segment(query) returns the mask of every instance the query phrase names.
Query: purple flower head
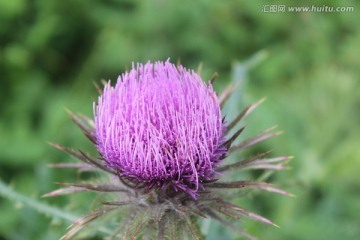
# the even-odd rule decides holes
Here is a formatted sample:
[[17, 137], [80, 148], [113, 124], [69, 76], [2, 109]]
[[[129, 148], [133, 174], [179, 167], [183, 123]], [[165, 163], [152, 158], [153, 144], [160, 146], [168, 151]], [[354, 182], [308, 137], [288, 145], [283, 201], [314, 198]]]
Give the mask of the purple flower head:
[[[103, 206], [84, 215], [73, 222], [72, 227], [61, 239], [67, 240], [89, 223], [111, 212], [116, 211], [112, 216], [111, 225], [116, 227], [111, 234], [111, 238], [128, 239], [137, 239], [143, 237], [172, 240], [189, 238], [200, 239], [205, 238], [198, 230], [197, 218], [209, 218], [219, 222], [248, 239], [256, 239], [227, 219], [239, 220], [244, 216], [264, 223], [274, 225], [270, 220], [232, 203], [232, 197], [239, 194], [226, 194], [227, 190], [256, 189], [287, 195], [288, 193], [265, 182], [259, 182], [240, 178], [232, 181], [225, 181], [214, 177], [216, 173], [226, 174], [236, 170], [248, 170], [255, 169], [265, 171], [283, 170], [290, 157], [284, 156], [266, 158], [270, 151], [257, 153], [229, 163], [225, 161], [233, 152], [240, 152], [279, 134], [272, 132], [273, 128], [267, 129], [255, 135], [236, 142], [245, 127], [236, 128], [242, 119], [259, 106], [263, 99], [248, 106], [227, 123], [221, 116], [221, 108], [236, 89], [234, 85], [227, 86], [218, 99], [210, 84], [205, 84], [197, 73], [188, 70], [181, 66], [175, 66], [168, 61], [133, 65], [132, 69], [119, 77], [114, 87], [107, 83], [102, 91], [98, 89], [100, 95], [98, 102], [94, 104], [94, 120], [85, 116], [69, 112], [70, 117], [90, 141], [95, 144], [100, 155], [92, 156], [80, 150], [77, 151], [58, 144], [51, 145], [84, 162], [79, 164], [69, 163], [59, 163], [54, 167], [63, 168], [77, 168], [81, 171], [94, 171], [98, 173], [97, 178], [80, 182], [59, 184], [67, 186], [43, 195], [50, 197], [86, 191], [101, 192], [98, 198]], [[114, 225], [115, 220], [120, 222]]]
[[119, 176], [138, 183], [146, 183], [147, 188], [172, 186], [176, 191], [183, 190], [195, 198], [199, 189], [203, 189], [203, 183], [212, 179], [215, 173], [214, 168], [218, 166], [221, 157], [228, 151], [224, 146], [224, 131], [218, 99], [210, 84], [206, 85], [197, 73], [188, 70], [181, 66], [176, 66], [168, 61], [160, 62], [133, 65], [132, 69], [119, 77], [115, 86], [112, 86], [108, 83], [94, 108], [95, 124], [95, 135], [97, 147], [108, 167], [116, 170]]

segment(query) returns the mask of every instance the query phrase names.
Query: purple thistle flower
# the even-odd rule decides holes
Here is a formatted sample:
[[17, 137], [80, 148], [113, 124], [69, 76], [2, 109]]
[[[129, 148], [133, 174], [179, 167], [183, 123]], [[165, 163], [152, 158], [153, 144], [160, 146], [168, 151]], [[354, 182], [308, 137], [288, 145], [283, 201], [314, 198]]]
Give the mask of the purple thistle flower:
[[105, 200], [100, 203], [102, 207], [82, 216], [72, 223], [72, 227], [61, 239], [69, 239], [90, 222], [112, 211], [118, 211], [114, 218], [119, 221], [110, 239], [136, 239], [144, 235], [149, 239], [181, 239], [185, 236], [191, 236], [195, 239], [203, 239], [196, 222], [196, 218], [210, 218], [223, 224], [239, 234], [249, 239], [256, 239], [247, 233], [226, 218], [238, 220], [243, 216], [268, 224], [275, 225], [270, 220], [231, 203], [231, 196], [226, 194], [226, 189], [258, 189], [285, 195], [289, 194], [267, 183], [248, 180], [220, 181], [216, 178], [230, 171], [241, 169], [283, 170], [290, 157], [283, 157], [264, 158], [269, 152], [258, 153], [232, 163], [224, 164], [227, 157], [233, 152], [244, 150], [279, 134], [272, 132], [273, 128], [268, 129], [235, 145], [234, 140], [243, 132], [244, 126], [231, 135], [229, 133], [240, 121], [257, 107], [263, 99], [247, 107], [228, 123], [221, 116], [221, 109], [236, 87], [228, 86], [218, 99], [212, 88], [212, 80], [206, 85], [197, 73], [188, 70], [181, 66], [176, 66], [167, 61], [154, 63], [139, 64], [119, 77], [115, 87], [106, 82], [103, 91], [98, 88], [100, 95], [98, 102], [94, 104], [94, 121], [87, 117], [69, 112], [71, 119], [79, 126], [86, 136], [97, 148], [99, 156], [93, 158], [80, 150], [76, 151], [57, 144], [51, 144], [56, 148], [64, 151], [83, 162], [82, 164], [62, 163], [53, 165], [59, 168], [77, 168], [81, 171], [99, 171], [106, 180], [77, 183], [59, 183], [67, 187], [56, 190], [45, 195], [49, 197], [87, 191], [101, 192], [99, 199]]
[[221, 118], [221, 111], [217, 97], [210, 84], [205, 85], [199, 75], [180, 66], [176, 67], [168, 61], [153, 64], [149, 62], [145, 65], [139, 64], [129, 72], [124, 74], [119, 77], [114, 88], [108, 83], [94, 108], [95, 126], [95, 135], [98, 149], [109, 168], [116, 169], [120, 177], [125, 177], [136, 182], [146, 183], [149, 188], [154, 186], [161, 187], [172, 185], [175, 190], [182, 189], [194, 197], [199, 189], [204, 189], [202, 182], [211, 180], [215, 173], [215, 168], [227, 150], [224, 146], [224, 128]]

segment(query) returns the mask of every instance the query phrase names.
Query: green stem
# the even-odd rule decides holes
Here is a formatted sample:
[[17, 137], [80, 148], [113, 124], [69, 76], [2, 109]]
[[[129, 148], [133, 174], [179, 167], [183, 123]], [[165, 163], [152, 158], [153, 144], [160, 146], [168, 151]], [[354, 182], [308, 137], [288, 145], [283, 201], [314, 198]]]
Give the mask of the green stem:
[[[54, 217], [60, 218], [68, 221], [71, 222], [75, 221], [78, 217], [78, 216], [65, 212], [64, 211], [59, 209], [40, 202], [38, 200], [28, 197], [17, 192], [12, 189], [0, 179], [0, 196], [2, 196], [10, 200], [22, 203], [23, 204], [38, 211], [38, 212], [46, 215], [50, 215]], [[108, 234], [111, 234], [111, 231], [109, 229], [102, 227], [101, 226], [98, 230], [101, 232]]]

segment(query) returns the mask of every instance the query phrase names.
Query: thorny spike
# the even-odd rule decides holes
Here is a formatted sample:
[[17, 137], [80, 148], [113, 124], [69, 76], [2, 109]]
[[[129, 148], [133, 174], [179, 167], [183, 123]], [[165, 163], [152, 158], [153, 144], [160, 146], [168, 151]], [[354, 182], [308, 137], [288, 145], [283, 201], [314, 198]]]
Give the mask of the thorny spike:
[[224, 215], [239, 221], [240, 220], [242, 219], [237, 215], [227, 210], [226, 208], [222, 207], [213, 207], [215, 210]]
[[99, 95], [102, 95], [103, 93], [102, 89], [100, 88], [98, 84], [97, 84], [94, 80], [93, 83]]
[[188, 228], [189, 229], [192, 236], [195, 240], [202, 240], [201, 234], [198, 230], [195, 225], [188, 216], [184, 215], [183, 216], [183, 217], [185, 221]]
[[250, 105], [243, 110], [232, 122], [228, 124], [227, 128], [227, 132], [228, 132], [240, 121], [249, 114], [255, 109], [262, 103], [267, 99], [265, 98], [263, 98], [258, 101]]
[[84, 157], [79, 153], [73, 150], [59, 144], [48, 142], [48, 144], [55, 148], [65, 152], [74, 157], [78, 159], [87, 163], [88, 162], [85, 157]]
[[116, 175], [116, 173], [114, 170], [107, 168], [100, 162], [96, 159], [92, 158], [84, 153], [80, 150], [77, 152], [64, 146], [54, 143], [48, 142], [51, 146], [55, 148], [65, 152], [74, 157], [82, 161], [100, 169], [111, 174]]
[[100, 162], [96, 160], [98, 159], [96, 159], [92, 158], [80, 150], [79, 149], [79, 153], [91, 164], [94, 165], [99, 168], [105, 171], [114, 175], [116, 175], [116, 173], [113, 169], [107, 168]]
[[157, 240], [165, 240], [165, 229], [166, 221], [166, 217], [162, 217], [162, 218], [158, 223], [158, 231]]
[[96, 139], [92, 134], [92, 129], [84, 124], [81, 119], [69, 110], [67, 109], [65, 109], [72, 121], [82, 130], [84, 134], [92, 143], [96, 144]]
[[101, 82], [103, 86], [106, 86], [108, 83], [106, 80], [102, 79]]
[[90, 190], [104, 192], [129, 192], [129, 190], [114, 185], [106, 184], [100, 184], [96, 185], [84, 183], [73, 183], [61, 182], [57, 182], [57, 184], [67, 186], [69, 186], [83, 188]]
[[243, 131], [245, 129], [245, 125], [244, 127], [240, 128], [231, 138], [224, 143], [224, 146], [228, 149], [230, 148], [232, 144], [236, 139]]
[[232, 84], [229, 84], [229, 86], [225, 88], [225, 89], [219, 97], [219, 101], [221, 109], [222, 109], [226, 102], [230, 97], [233, 92], [235, 91], [239, 84], [240, 83], [236, 83], [234, 87]]
[[217, 171], [221, 172], [240, 167], [242, 167], [244, 163], [246, 163], [259, 159], [264, 156], [270, 153], [272, 151], [265, 151], [267, 152], [260, 153], [245, 159], [238, 161], [240, 162], [234, 162], [236, 163], [221, 166], [216, 169]]
[[85, 115], [80, 113], [79, 116], [81, 119], [82, 117], [82, 120], [86, 121], [89, 126], [90, 126], [91, 130], [95, 129], [94, 128], [94, 121], [89, 117]]
[[251, 188], [263, 190], [284, 195], [292, 196], [293, 195], [287, 192], [271, 186], [271, 184], [265, 182], [245, 181], [235, 181], [233, 182], [220, 182], [209, 184], [208, 183], [207, 187], [221, 189], [223, 190], [229, 188]]
[[198, 66], [197, 71], [196, 71], [198, 75], [199, 73], [199, 76], [202, 72], [203, 67], [203, 63], [201, 61]]
[[[250, 162], [244, 163], [241, 167], [241, 168], [246, 169], [255, 169], [274, 170], [286, 170], [285, 164], [286, 164], [288, 160], [292, 159], [292, 157], [287, 157], [283, 156], [285, 157], [270, 158], [266, 159], [258, 159]], [[273, 163], [279, 163], [277, 164], [271, 164]]]
[[249, 211], [238, 206], [228, 202], [222, 199], [220, 207], [224, 207], [224, 208], [233, 210], [237, 212], [254, 220], [271, 225], [278, 226], [266, 218], [263, 217], [255, 213]]
[[72, 121], [84, 132], [87, 133], [91, 133], [92, 129], [91, 129], [82, 122], [78, 116], [77, 116], [69, 110], [65, 108], [65, 110], [69, 116]]
[[111, 202], [102, 202], [101, 204], [105, 205], [116, 206], [122, 206], [126, 205], [131, 204], [131, 201], [113, 201]]
[[73, 168], [86, 169], [90, 169], [88, 170], [92, 169], [97, 170], [87, 164], [83, 163], [57, 163], [55, 164], [48, 164], [49, 167], [56, 168]]
[[209, 209], [205, 209], [206, 213], [212, 218], [235, 231], [241, 235], [251, 240], [256, 240], [256, 238], [239, 228], [229, 221], [222, 218], [217, 215], [216, 213]]
[[283, 133], [282, 131], [273, 133], [268, 133], [271, 131], [277, 126], [270, 128], [261, 132], [253, 137], [251, 137], [234, 146], [231, 147], [229, 151], [231, 153], [235, 151], [242, 150], [250, 147], [258, 143], [277, 136]]
[[99, 217], [100, 217], [106, 213], [113, 210], [115, 210], [118, 208], [110, 207], [106, 207], [104, 208], [98, 209], [91, 212], [85, 215], [84, 215], [73, 222], [68, 228], [72, 228], [59, 240], [67, 240], [71, 238], [73, 236], [80, 230], [88, 224]]
[[79, 192], [88, 191], [88, 189], [77, 187], [70, 187], [68, 188], [64, 188], [58, 189], [46, 194], [42, 195], [42, 197], [53, 197], [57, 196], [70, 194]]
[[216, 72], [214, 72], [209, 81], [212, 86], [215, 80], [218, 76], [218, 73]]

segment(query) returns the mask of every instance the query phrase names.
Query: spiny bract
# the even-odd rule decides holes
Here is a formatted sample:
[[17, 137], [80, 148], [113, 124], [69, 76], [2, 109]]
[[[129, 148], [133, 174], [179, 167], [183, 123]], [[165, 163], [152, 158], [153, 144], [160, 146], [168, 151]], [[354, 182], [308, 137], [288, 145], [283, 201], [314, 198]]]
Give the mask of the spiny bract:
[[263, 99], [247, 107], [234, 119], [228, 125], [221, 116], [221, 108], [234, 90], [233, 85], [226, 88], [219, 99], [212, 88], [212, 80], [206, 85], [197, 73], [188, 70], [181, 66], [175, 66], [168, 61], [133, 65], [132, 69], [120, 76], [114, 87], [105, 82], [103, 91], [98, 88], [100, 95], [97, 103], [94, 103], [94, 121], [87, 117], [69, 112], [71, 119], [81, 128], [85, 135], [97, 148], [99, 156], [95, 157], [90, 156], [81, 151], [76, 151], [57, 144], [51, 144], [80, 160], [84, 164], [74, 164], [62, 163], [53, 165], [57, 167], [74, 167], [80, 170], [89, 170], [102, 172], [102, 182], [59, 183], [69, 187], [58, 189], [44, 196], [55, 196], [84, 191], [95, 191], [108, 194], [99, 196], [112, 201], [99, 202], [103, 206], [81, 217], [72, 224], [72, 229], [61, 239], [69, 239], [82, 228], [94, 220], [111, 212], [120, 212], [111, 218], [116, 225], [109, 239], [135, 239], [182, 239], [188, 235], [198, 240], [203, 238], [196, 221], [197, 218], [210, 218], [220, 222], [245, 237], [251, 239], [256, 239], [232, 223], [228, 218], [239, 220], [242, 215], [261, 222], [274, 225], [270, 220], [231, 203], [224, 195], [223, 189], [254, 188], [287, 195], [288, 193], [274, 187], [268, 183], [244, 180], [229, 182], [217, 181], [225, 172], [240, 169], [282, 170], [289, 157], [264, 158], [269, 152], [260, 153], [234, 163], [223, 164], [230, 153], [248, 148], [279, 133], [272, 133], [273, 127], [237, 144], [232, 144], [245, 128], [243, 126], [232, 135], [227, 136], [240, 120], [257, 107]]

